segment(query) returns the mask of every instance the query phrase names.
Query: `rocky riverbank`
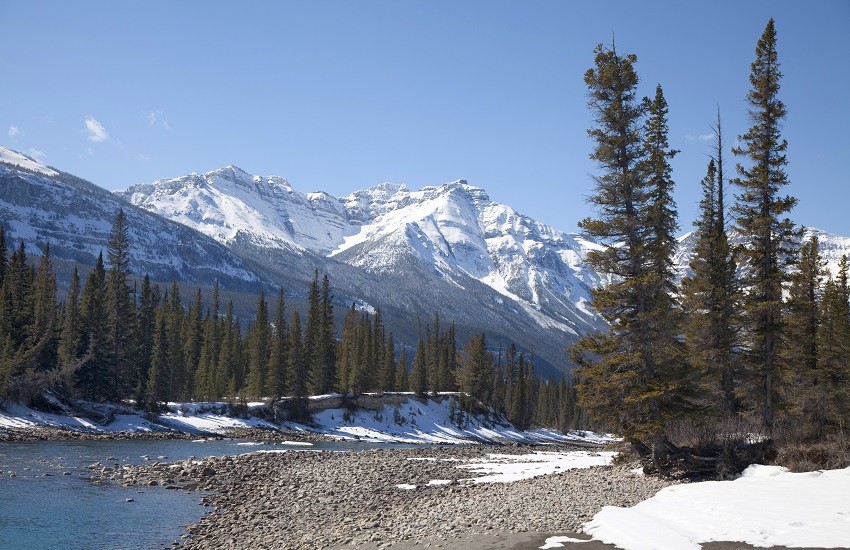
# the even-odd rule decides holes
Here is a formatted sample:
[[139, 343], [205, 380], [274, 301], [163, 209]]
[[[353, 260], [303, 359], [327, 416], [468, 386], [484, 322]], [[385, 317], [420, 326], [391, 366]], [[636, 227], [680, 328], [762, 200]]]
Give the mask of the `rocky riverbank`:
[[670, 483], [654, 478], [635, 475], [625, 466], [579, 469], [508, 483], [474, 483], [469, 479], [476, 476], [456, 466], [485, 458], [489, 453], [530, 454], [532, 449], [470, 445], [465, 446], [388, 449], [357, 452], [300, 452], [260, 453], [167, 464], [132, 466], [101, 472], [102, 476], [130, 486], [161, 485], [173, 489], [204, 491], [201, 502], [211, 510], [196, 524], [188, 527], [185, 548], [329, 548], [366, 544], [376, 548], [413, 543], [438, 543], [464, 536], [502, 532], [530, 532], [553, 533], [577, 530], [605, 505], [629, 506], [648, 498]]
[[209, 437], [217, 439], [232, 438], [240, 438], [264, 441], [290, 441], [301, 442], [334, 441], [340, 438], [304, 431], [280, 429], [236, 428], [226, 430], [223, 434], [194, 434], [174, 430], [146, 431], [109, 431], [99, 432], [87, 430], [80, 430], [37, 426], [22, 428], [6, 428], [0, 429], [0, 442], [55, 441], [77, 440], [86, 441], [105, 440], [160, 440], [183, 439], [190, 440]]

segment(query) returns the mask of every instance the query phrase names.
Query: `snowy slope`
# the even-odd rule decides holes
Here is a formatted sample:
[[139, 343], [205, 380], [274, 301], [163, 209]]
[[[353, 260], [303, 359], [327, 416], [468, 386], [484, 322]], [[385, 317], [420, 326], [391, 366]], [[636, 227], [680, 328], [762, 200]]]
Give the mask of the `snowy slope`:
[[138, 185], [119, 193], [133, 203], [194, 228], [230, 246], [238, 240], [269, 249], [288, 249], [327, 257], [375, 275], [402, 276], [410, 263], [461, 288], [467, 288], [472, 278], [521, 308], [537, 325], [575, 334], [599, 322], [589, 306], [589, 290], [604, 280], [582, 264], [582, 256], [593, 244], [544, 225], [490, 200], [485, 192], [461, 180], [412, 192], [402, 185], [384, 184], [337, 199], [323, 193], [299, 194], [283, 178], [253, 176], [236, 167]]
[[54, 176], [59, 173], [43, 165], [34, 159], [19, 152], [0, 146], [0, 163], [4, 163], [22, 168], [49, 176]]
[[345, 212], [338, 200], [323, 193], [302, 194], [294, 190], [285, 179], [274, 176], [264, 178], [250, 175], [237, 167], [230, 166], [201, 175], [195, 174], [173, 179], [159, 180], [151, 184], [135, 186], [126, 191], [117, 193], [132, 203], [198, 230], [227, 245], [241, 234], [255, 244], [270, 248], [288, 248], [299, 251], [308, 250], [322, 252], [330, 250], [349, 230]]
[[[260, 279], [241, 259], [220, 244], [184, 226], [128, 204], [113, 194], [79, 178], [45, 167], [13, 151], [0, 147], [0, 220], [6, 230], [7, 246], [16, 245], [19, 240], [24, 240], [29, 255], [36, 257], [40, 255], [45, 244], [49, 242], [53, 259], [92, 266], [100, 252], [106, 253], [106, 243], [113, 219], [119, 209], [124, 209], [129, 228], [133, 271], [138, 274], [148, 273], [156, 280], [167, 281], [176, 280], [203, 283], [216, 279], [236, 287], [256, 284]], [[24, 157], [27, 163], [17, 162]]]

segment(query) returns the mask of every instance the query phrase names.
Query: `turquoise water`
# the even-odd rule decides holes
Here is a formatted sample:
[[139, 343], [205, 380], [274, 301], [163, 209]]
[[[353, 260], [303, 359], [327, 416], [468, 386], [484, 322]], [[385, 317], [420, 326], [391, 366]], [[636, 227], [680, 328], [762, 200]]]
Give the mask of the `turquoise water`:
[[186, 459], [239, 454], [262, 449], [322, 450], [335, 451], [410, 446], [348, 442], [318, 442], [311, 446], [291, 446], [278, 443], [257, 443], [246, 440], [209, 440], [194, 442], [189, 440], [52, 441], [0, 443], [0, 549], [143, 549], [168, 547], [184, 533], [187, 524], [196, 522], [207, 509], [199, 505], [200, 494], [165, 489], [161, 487], [124, 487], [115, 483], [94, 484], [87, 479], [91, 473], [87, 466], [96, 462], [109, 466], [159, 460], [171, 462]]

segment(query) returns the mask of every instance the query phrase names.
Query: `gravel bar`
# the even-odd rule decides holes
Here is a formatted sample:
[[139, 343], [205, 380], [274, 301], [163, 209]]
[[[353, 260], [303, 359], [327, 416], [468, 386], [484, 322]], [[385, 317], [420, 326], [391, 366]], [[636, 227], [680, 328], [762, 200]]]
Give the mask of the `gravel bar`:
[[[605, 505], [630, 506], [651, 496], [671, 482], [630, 473], [634, 465], [580, 469], [509, 483], [474, 484], [467, 479], [473, 474], [456, 466], [464, 462], [487, 457], [487, 453], [529, 454], [538, 448], [470, 445], [341, 452], [290, 451], [275, 453], [261, 453], [125, 467], [104, 473], [104, 477], [130, 486], [163, 485], [169, 489], [205, 492], [200, 503], [210, 509], [197, 524], [190, 525], [182, 543], [187, 549], [202, 548], [336, 548], [366, 545], [372, 548], [415, 545], [437, 546], [460, 537], [501, 533], [552, 533], [576, 531]], [[397, 485], [415, 485], [416, 489], [399, 489]], [[441, 485], [427, 485], [430, 480], [443, 480]]]

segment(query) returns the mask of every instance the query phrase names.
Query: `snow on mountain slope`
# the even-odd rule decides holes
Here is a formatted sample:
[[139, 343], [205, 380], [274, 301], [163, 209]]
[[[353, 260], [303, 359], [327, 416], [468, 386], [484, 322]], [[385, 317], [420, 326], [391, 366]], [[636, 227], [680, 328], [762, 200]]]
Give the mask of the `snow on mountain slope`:
[[338, 200], [323, 193], [302, 194], [294, 190], [285, 179], [274, 176], [264, 178], [249, 175], [237, 167], [230, 166], [201, 175], [196, 174], [134, 186], [119, 194], [134, 204], [200, 231], [227, 245], [239, 235], [247, 238], [256, 245], [269, 248], [286, 248], [298, 251], [308, 250], [323, 253], [330, 250], [350, 231], [345, 210]]
[[520, 305], [541, 325], [575, 333], [575, 316], [590, 324], [598, 320], [589, 306], [589, 289], [605, 280], [581, 262], [587, 249], [596, 245], [527, 218], [509, 207], [491, 201], [484, 190], [469, 185], [463, 180], [410, 192], [404, 185], [383, 184], [337, 199], [323, 193], [301, 194], [281, 178], [252, 176], [233, 166], [200, 175], [195, 174], [133, 187], [119, 194], [137, 205], [194, 228], [226, 244], [232, 244], [238, 235], [255, 245], [272, 249], [284, 248], [326, 256], [374, 274], [398, 274], [410, 260], [463, 288], [470, 277]]
[[238, 287], [258, 283], [259, 279], [242, 260], [222, 245], [184, 226], [128, 204], [109, 192], [74, 176], [47, 168], [30, 159], [25, 163], [18, 162], [23, 155], [0, 147], [0, 221], [6, 229], [7, 246], [24, 239], [28, 254], [40, 256], [45, 243], [50, 243], [52, 258], [85, 265], [93, 265], [99, 253], [104, 252], [114, 216], [120, 208], [124, 209], [128, 224], [131, 244], [132, 270], [139, 274], [148, 273], [157, 280], [165, 281], [178, 280], [202, 283], [219, 279], [223, 283], [229, 282]]
[[53, 176], [59, 173], [43, 165], [34, 159], [19, 152], [0, 146], [0, 163], [4, 163], [16, 166], [49, 176]]

